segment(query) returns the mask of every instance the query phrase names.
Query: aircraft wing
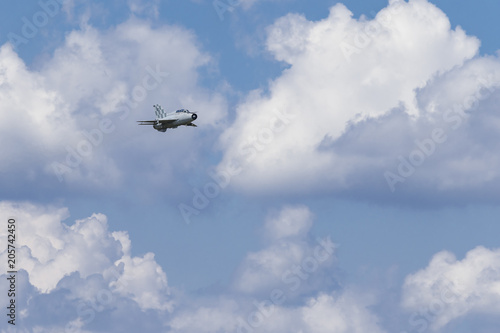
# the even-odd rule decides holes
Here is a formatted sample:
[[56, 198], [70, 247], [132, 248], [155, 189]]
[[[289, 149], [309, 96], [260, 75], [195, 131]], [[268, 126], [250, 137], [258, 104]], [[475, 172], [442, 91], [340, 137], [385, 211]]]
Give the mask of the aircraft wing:
[[176, 121], [176, 119], [168, 119], [164, 120], [154, 120], [136, 121], [139, 122], [139, 125], [154, 125], [158, 123], [167, 124], [171, 123]]
[[151, 119], [151, 121], [147, 120], [148, 121], [136, 121], [140, 123], [137, 125], [152, 125], [156, 124], [156, 121], [152, 121]]

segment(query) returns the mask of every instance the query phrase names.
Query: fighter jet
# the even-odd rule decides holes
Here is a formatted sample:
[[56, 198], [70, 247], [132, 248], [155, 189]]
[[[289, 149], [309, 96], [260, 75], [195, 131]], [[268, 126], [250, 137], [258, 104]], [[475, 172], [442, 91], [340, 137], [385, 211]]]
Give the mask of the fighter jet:
[[166, 132], [167, 128], [176, 128], [181, 125], [197, 127], [196, 125], [191, 122], [197, 119], [197, 114], [190, 111], [186, 109], [181, 109], [171, 113], [166, 114], [163, 108], [158, 104], [157, 104], [152, 106], [155, 108], [156, 119], [154, 120], [138, 121], [140, 125], [152, 125], [155, 130], [162, 132]]

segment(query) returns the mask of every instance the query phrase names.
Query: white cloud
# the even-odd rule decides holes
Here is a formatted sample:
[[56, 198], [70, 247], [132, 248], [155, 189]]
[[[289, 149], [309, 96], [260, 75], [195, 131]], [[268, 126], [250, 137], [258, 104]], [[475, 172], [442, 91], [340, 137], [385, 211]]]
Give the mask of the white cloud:
[[0, 124], [3, 142], [11, 142], [1, 146], [1, 154], [6, 157], [0, 162], [0, 169], [4, 172], [13, 171], [25, 166], [27, 173], [34, 172], [34, 168], [29, 161], [39, 161], [45, 158], [52, 158], [57, 150], [55, 146], [59, 144], [61, 138], [71, 136], [72, 132], [76, 131], [76, 125], [67, 106], [61, 100], [57, 92], [47, 87], [45, 83], [45, 78], [39, 73], [30, 71], [9, 45], [5, 44], [0, 49], [0, 110]]
[[[0, 218], [5, 221], [12, 216], [16, 220], [17, 276], [17, 286], [23, 295], [17, 299], [18, 303], [17, 313], [21, 316], [24, 328], [31, 327], [35, 332], [39, 326], [47, 329], [53, 326], [53, 331], [62, 330], [72, 322], [76, 325], [84, 324], [86, 330], [102, 320], [100, 313], [111, 313], [111, 319], [117, 317], [124, 322], [145, 315], [144, 312], [153, 309], [158, 316], [172, 311], [173, 302], [165, 274], [150, 252], [140, 257], [130, 255], [130, 241], [126, 232], [116, 232], [112, 233], [108, 230], [106, 217], [100, 213], [68, 225], [63, 222], [68, 216], [68, 209], [39, 206], [27, 203], [0, 202]], [[7, 263], [7, 250], [2, 248], [0, 259]], [[44, 313], [56, 310], [58, 315], [44, 317]], [[2, 239], [7, 239], [7, 232], [4, 228], [0, 233]], [[162, 327], [162, 320], [157, 317], [154, 322]], [[2, 274], [2, 285], [6, 280], [6, 276]], [[3, 297], [2, 306], [9, 300]], [[108, 331], [120, 331], [118, 327]]]
[[[147, 21], [131, 18], [125, 22], [102, 32], [84, 22], [80, 29], [68, 32], [63, 44], [54, 51], [53, 56], [39, 61], [36, 69], [29, 69], [7, 43], [0, 48], [0, 102], [1, 138], [3, 142], [16, 142], [16, 144], [3, 145], [0, 151], [4, 157], [0, 165], [3, 175], [10, 174], [8, 181], [17, 180], [16, 184], [32, 182], [52, 190], [62, 180], [72, 184], [74, 188], [110, 188], [133, 178], [126, 175], [131, 171], [145, 183], [150, 179], [154, 186], [162, 186], [156, 176], [161, 172], [163, 181], [169, 182], [169, 171], [177, 163], [184, 169], [193, 163], [193, 157], [203, 144], [197, 137], [202, 131], [219, 126], [225, 114], [225, 101], [221, 94], [200, 88], [198, 81], [198, 70], [214, 66], [212, 58], [202, 51], [194, 35], [182, 27], [163, 25], [152, 27]], [[172, 130], [178, 144], [173, 146], [168, 155], [155, 153], [162, 145], [157, 132], [144, 126], [137, 126], [136, 120], [151, 119], [155, 116], [151, 106], [160, 102], [168, 112], [182, 107], [197, 111], [199, 115], [197, 122], [203, 130], [194, 131], [191, 127]], [[144, 167], [130, 162], [131, 152], [135, 155], [134, 161], [152, 160], [153, 167], [145, 172]], [[188, 146], [190, 153], [185, 155]]]
[[434, 256], [426, 268], [408, 276], [403, 287], [403, 295], [402, 304], [406, 309], [415, 311], [412, 318], [414, 323], [420, 327], [430, 327], [435, 330], [441, 329], [449, 323], [458, 318], [473, 314], [484, 314], [498, 317], [500, 313], [500, 250], [477, 247], [466, 254], [465, 258], [458, 260], [452, 253], [445, 251], [439, 253]]
[[[307, 332], [319, 332], [335, 330], [339, 332], [382, 332], [375, 316], [368, 308], [376, 301], [372, 296], [347, 289], [335, 291], [330, 282], [333, 278], [332, 271], [333, 245], [328, 239], [314, 240], [307, 236], [312, 223], [311, 214], [306, 207], [284, 207], [279, 214], [265, 223], [266, 231], [273, 224], [302, 226], [291, 233], [272, 235], [269, 246], [262, 251], [248, 255], [242, 262], [243, 274], [235, 278], [235, 286], [243, 280], [253, 283], [252, 290], [232, 286], [213, 295], [183, 295], [179, 290], [171, 294], [164, 271], [155, 261], [152, 252], [138, 258], [130, 255], [131, 243], [125, 231], [109, 232], [105, 215], [97, 214], [69, 225], [63, 222], [68, 216], [68, 209], [40, 206], [27, 203], [0, 202], [0, 219], [16, 218], [18, 269], [16, 284], [23, 296], [17, 298], [17, 312], [24, 328], [30, 332], [44, 331], [65, 332], [130, 332], [144, 330], [159, 332], [233, 332], [250, 328], [256, 332], [289, 332], [293, 330]], [[266, 270], [273, 269], [274, 262], [261, 261], [267, 253], [283, 257], [285, 264], [279, 267], [287, 277], [266, 275]], [[283, 252], [272, 252], [284, 242], [304, 253], [296, 257], [289, 257]], [[0, 260], [7, 261], [7, 251], [0, 252]], [[268, 282], [275, 278], [275, 283], [255, 284], [258, 279]], [[6, 229], [0, 231], [0, 237], [6, 238]], [[8, 300], [3, 298], [0, 305], [4, 306]], [[252, 281], [247, 277], [253, 274], [256, 280]], [[2, 287], [7, 277], [2, 274]], [[296, 297], [298, 291], [304, 292], [301, 297]]]
[[128, 0], [128, 4], [131, 12], [137, 14], [148, 13], [150, 17], [151, 16], [157, 18], [159, 14], [159, 9], [160, 1], [158, 0], [151, 1], [137, 0]]
[[233, 282], [233, 287], [236, 291], [249, 294], [268, 294], [275, 288], [285, 285], [290, 288], [293, 294], [308, 291], [317, 287], [318, 280], [331, 281], [331, 267], [333, 262], [335, 246], [329, 239], [314, 241], [309, 240], [309, 230], [312, 225], [312, 214], [307, 207], [295, 207], [289, 206], [282, 209], [277, 216], [267, 219], [264, 228], [265, 237], [270, 239], [270, 244], [265, 248], [259, 251], [249, 253], [240, 266]]
[[170, 327], [176, 332], [232, 332], [237, 324], [237, 311], [239, 307], [238, 303], [234, 300], [222, 297], [214, 301], [212, 299], [209, 305], [202, 304], [198, 299], [199, 304], [193, 308], [189, 308], [179, 312], [169, 323]]
[[[126, 231], [108, 231], [106, 217], [100, 213], [68, 225], [64, 222], [69, 216], [65, 208], [44, 207], [27, 203], [0, 202], [0, 219], [16, 218], [18, 269], [16, 284], [23, 296], [17, 299], [18, 318], [29, 332], [49, 330], [56, 332], [71, 331], [78, 328], [86, 332], [126, 332], [144, 329], [160, 332], [291, 332], [385, 332], [382, 321], [396, 314], [379, 312], [380, 299], [371, 292], [337, 281], [334, 264], [335, 247], [328, 238], [316, 239], [311, 238], [312, 214], [305, 206], [286, 206], [266, 220], [263, 225], [264, 237], [268, 243], [262, 250], [249, 253], [242, 261], [237, 273], [228, 287], [201, 296], [197, 293], [185, 294], [169, 286], [164, 271], [156, 262], [151, 252], [139, 257], [131, 255], [131, 243]], [[469, 252], [463, 260], [457, 260], [453, 254], [445, 251], [436, 254], [427, 267], [406, 277], [402, 290], [402, 305], [394, 304], [394, 311], [404, 310], [409, 317], [408, 323], [413, 331], [430, 328], [434, 331], [447, 331], [448, 325], [458, 319], [479, 315], [494, 317], [500, 313], [500, 251], [477, 247]], [[7, 262], [7, 251], [0, 252], [0, 260]], [[1, 284], [4, 289], [7, 276], [2, 275]], [[0, 237], [7, 238], [5, 229], [0, 231]], [[3, 298], [0, 305], [5, 306], [7, 299]], [[284, 232], [290, 226], [291, 232]]]
[[177, 332], [264, 332], [283, 333], [294, 332], [324, 332], [353, 333], [374, 332], [379, 333], [386, 332], [379, 326], [378, 319], [369, 309], [373, 301], [370, 296], [362, 295], [348, 290], [343, 293], [321, 293], [317, 296], [309, 298], [303, 305], [275, 305], [269, 300], [260, 300], [238, 299], [238, 304], [225, 298], [212, 301], [211, 306], [201, 306], [196, 310], [184, 313], [176, 317], [169, 325]]
[[[451, 137], [450, 122], [442, 119], [457, 102], [467, 111], [479, 105], [479, 111], [471, 118], [480, 122], [486, 117], [495, 120], [487, 125], [482, 123], [437, 149], [438, 153], [409, 176], [392, 187], [408, 186], [433, 193], [454, 188], [470, 189], [498, 177], [497, 164], [493, 157], [482, 160], [485, 156], [495, 156], [487, 140], [477, 140], [474, 145], [463, 146], [460, 140], [483, 132], [485, 126], [496, 127], [497, 115], [488, 109], [488, 100], [495, 97], [500, 81], [499, 60], [495, 57], [478, 57], [479, 40], [468, 35], [459, 27], [452, 29], [445, 13], [427, 1], [406, 1], [392, 1], [372, 19], [353, 19], [347, 8], [340, 4], [333, 6], [328, 17], [316, 22], [309, 21], [301, 15], [291, 14], [277, 20], [269, 29], [267, 47], [275, 58], [291, 66], [269, 85], [269, 93], [254, 90], [238, 108], [236, 122], [219, 138], [224, 155], [218, 167], [221, 172], [231, 163], [241, 165], [243, 170], [230, 184], [240, 190], [262, 193], [354, 192], [358, 195], [380, 194], [371, 197], [378, 199], [391, 196], [391, 187], [383, 175], [387, 171], [398, 174], [398, 156], [407, 157], [416, 147], [414, 141], [429, 137], [435, 128], [446, 125], [445, 134]], [[473, 106], [467, 103], [479, 90], [488, 90]], [[450, 151], [441, 154], [442, 148], [450, 146]], [[454, 171], [447, 173], [450, 166]]]
[[316, 298], [309, 301], [306, 307], [300, 310], [306, 326], [305, 332], [378, 332], [385, 332], [378, 325], [378, 320], [376, 316], [370, 313], [366, 306], [371, 305], [368, 297], [363, 298], [350, 291], [346, 291], [343, 295], [331, 295], [321, 294]]
[[299, 237], [303, 236], [308, 232], [312, 225], [312, 214], [308, 208], [304, 206], [300, 207], [288, 206], [282, 209], [277, 217], [268, 218], [265, 224], [265, 235], [275, 240], [296, 236]]
[[123, 274], [114, 282], [110, 285], [115, 287], [117, 291], [124, 295], [131, 295], [134, 300], [139, 304], [142, 309], [172, 310], [172, 305], [168, 300], [169, 291], [167, 287], [167, 278], [161, 267], [155, 262], [153, 253], [148, 253], [142, 257], [135, 257], [125, 256], [118, 261], [117, 264], [124, 263], [124, 269]]
[[270, 216], [264, 223], [263, 236], [269, 243], [263, 250], [249, 253], [241, 263], [230, 290], [214, 296], [195, 299], [187, 302], [188, 306], [177, 312], [169, 324], [177, 332], [270, 332], [277, 333], [300, 332], [385, 332], [379, 325], [377, 317], [369, 308], [377, 300], [368, 293], [362, 294], [348, 288], [335, 291], [332, 282], [334, 278], [333, 264], [335, 246], [329, 239], [315, 240], [311, 238], [312, 215], [309, 209], [303, 206], [285, 206], [277, 213]]

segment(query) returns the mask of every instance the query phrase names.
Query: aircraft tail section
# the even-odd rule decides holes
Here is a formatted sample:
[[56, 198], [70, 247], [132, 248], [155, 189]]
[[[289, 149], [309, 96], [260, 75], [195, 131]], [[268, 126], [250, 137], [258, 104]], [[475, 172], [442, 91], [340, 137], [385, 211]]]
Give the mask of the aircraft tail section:
[[153, 106], [155, 109], [156, 118], [159, 119], [163, 118], [167, 115], [166, 114], [163, 108], [158, 104], [157, 104]]

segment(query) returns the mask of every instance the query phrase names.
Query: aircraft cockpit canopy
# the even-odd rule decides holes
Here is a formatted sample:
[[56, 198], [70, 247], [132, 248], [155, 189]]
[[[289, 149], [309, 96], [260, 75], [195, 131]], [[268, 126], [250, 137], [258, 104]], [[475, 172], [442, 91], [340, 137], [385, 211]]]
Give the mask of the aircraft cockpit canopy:
[[180, 109], [175, 112], [177, 113], [189, 113], [189, 110], [185, 109]]

